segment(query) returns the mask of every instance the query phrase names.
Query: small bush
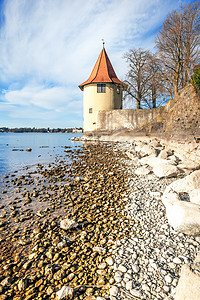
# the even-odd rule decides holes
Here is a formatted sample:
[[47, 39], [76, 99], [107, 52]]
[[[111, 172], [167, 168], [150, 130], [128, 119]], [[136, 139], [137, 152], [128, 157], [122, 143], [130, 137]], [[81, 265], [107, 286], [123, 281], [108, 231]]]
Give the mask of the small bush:
[[193, 85], [196, 91], [200, 91], [200, 68], [195, 70], [193, 75], [192, 78], [191, 82]]

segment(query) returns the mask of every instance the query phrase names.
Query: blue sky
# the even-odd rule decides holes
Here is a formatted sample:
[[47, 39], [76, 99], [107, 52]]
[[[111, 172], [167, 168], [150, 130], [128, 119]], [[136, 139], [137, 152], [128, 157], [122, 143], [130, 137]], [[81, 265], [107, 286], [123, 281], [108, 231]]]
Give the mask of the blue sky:
[[[121, 56], [130, 49], [137, 48], [153, 49], [155, 37], [168, 13], [180, 7], [181, 1], [173, 0], [72, 0], [0, 0], [0, 127], [48, 127], [53, 128], [82, 126], [82, 102], [83, 94], [77, 86], [88, 78], [102, 48], [102, 38], [106, 42], [105, 47], [114, 68], [119, 78], [123, 81], [127, 69], [125, 61]], [[182, 1], [183, 5], [194, 2], [194, 1]]]

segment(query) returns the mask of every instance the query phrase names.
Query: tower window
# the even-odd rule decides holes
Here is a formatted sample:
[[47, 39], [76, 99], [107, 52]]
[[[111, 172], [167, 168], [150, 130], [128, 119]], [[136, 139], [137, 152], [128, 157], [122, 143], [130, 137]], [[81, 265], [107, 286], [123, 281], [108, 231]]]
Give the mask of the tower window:
[[92, 113], [92, 108], [89, 108], [89, 113]]
[[97, 93], [106, 93], [106, 84], [97, 84]]
[[117, 94], [120, 94], [120, 88], [121, 87], [117, 86]]

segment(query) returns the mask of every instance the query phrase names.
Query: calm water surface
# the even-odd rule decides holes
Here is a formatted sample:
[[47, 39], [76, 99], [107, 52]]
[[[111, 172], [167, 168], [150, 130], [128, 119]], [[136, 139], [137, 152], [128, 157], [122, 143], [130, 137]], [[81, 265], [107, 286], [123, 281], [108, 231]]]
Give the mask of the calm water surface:
[[[33, 166], [39, 163], [48, 163], [55, 160], [55, 155], [64, 155], [64, 146], [70, 146], [73, 148], [77, 146], [81, 146], [81, 142], [71, 142], [71, 137], [79, 137], [83, 134], [59, 133], [0, 133], [0, 181], [5, 174], [9, 173], [14, 171], [23, 170], [23, 168]], [[25, 150], [30, 147], [32, 150], [30, 153]], [[13, 151], [13, 149], [19, 149], [24, 151]]]

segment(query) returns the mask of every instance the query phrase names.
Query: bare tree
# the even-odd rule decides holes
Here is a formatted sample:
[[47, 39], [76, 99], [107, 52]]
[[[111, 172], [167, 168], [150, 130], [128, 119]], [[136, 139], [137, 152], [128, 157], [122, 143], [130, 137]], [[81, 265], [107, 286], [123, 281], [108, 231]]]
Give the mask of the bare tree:
[[187, 5], [179, 11], [176, 10], [169, 14], [163, 25], [162, 29], [158, 33], [156, 39], [156, 46], [158, 50], [159, 58], [162, 64], [162, 77], [165, 82], [166, 90], [172, 99], [173, 95], [177, 93], [179, 89], [184, 87], [189, 83], [191, 74], [193, 67], [199, 59], [200, 27], [200, 15], [199, 2], [197, 1], [192, 4]]
[[135, 100], [137, 104], [137, 109], [144, 108], [152, 108], [156, 107], [157, 99], [160, 95], [160, 76], [157, 74], [160, 74], [160, 66], [157, 59], [155, 55], [153, 55], [150, 51], [141, 49], [134, 49], [125, 54], [124, 57], [128, 63], [129, 67], [128, 72], [126, 76], [126, 82], [128, 86], [126, 93], [128, 97]]

